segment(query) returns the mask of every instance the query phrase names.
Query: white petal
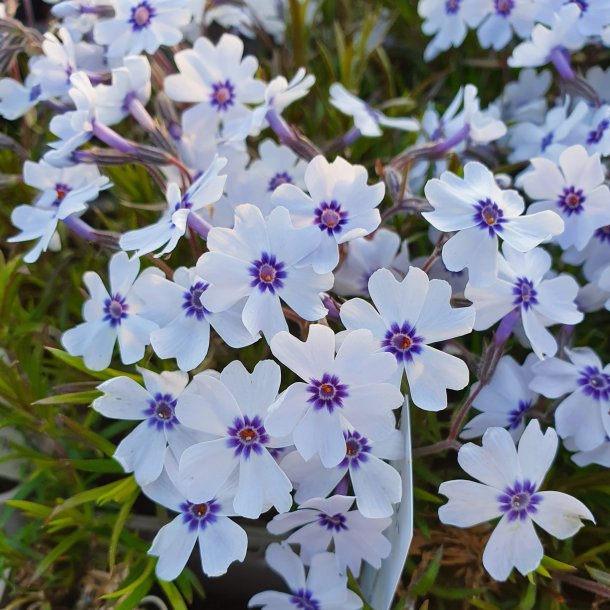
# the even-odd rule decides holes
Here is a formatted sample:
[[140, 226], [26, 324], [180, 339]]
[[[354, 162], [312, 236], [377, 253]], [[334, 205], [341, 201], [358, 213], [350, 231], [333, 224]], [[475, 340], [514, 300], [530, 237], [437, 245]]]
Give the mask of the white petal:
[[506, 514], [500, 521], [492, 533], [485, 548], [483, 556], [483, 565], [489, 573], [495, 580], [502, 581], [507, 579], [514, 566], [524, 575], [536, 569], [542, 560], [543, 554], [543, 548], [533, 526], [531, 519], [510, 521]]
[[487, 485], [503, 490], [507, 487], [511, 487], [516, 481], [521, 480], [521, 471], [516, 448], [509, 432], [502, 428], [490, 428], [483, 437], [482, 448], [470, 442], [462, 446], [458, 453], [458, 462], [465, 472]]
[[532, 420], [528, 425], [520, 439], [518, 449], [518, 456], [523, 477], [539, 488], [554, 459], [557, 450], [558, 442], [557, 434], [553, 428], [547, 428], [546, 432], [542, 433], [538, 420]]
[[197, 530], [191, 531], [187, 524], [183, 523], [183, 516], [179, 515], [157, 533], [148, 554], [159, 557], [156, 567], [156, 574], [161, 580], [171, 581], [178, 577], [184, 568], [191, 554], [197, 539]]
[[461, 389], [468, 384], [469, 375], [468, 368], [464, 362], [456, 357], [426, 345], [422, 345], [420, 354], [415, 354], [412, 362], [406, 362], [406, 369], [412, 401], [419, 407], [426, 410], [437, 411], [446, 408], [447, 404], [446, 389]]
[[500, 494], [498, 489], [472, 481], [464, 480], [454, 480], [442, 483], [439, 488], [439, 494], [447, 496], [449, 502], [439, 508], [439, 518], [441, 522], [459, 527], [470, 527], [498, 517], [501, 513], [498, 498]]
[[141, 486], [151, 483], [160, 476], [163, 469], [167, 447], [166, 438], [163, 430], [158, 430], [153, 426], [149, 426], [149, 420], [142, 422], [119, 443], [113, 457], [122, 465], [126, 472], [133, 472], [137, 482]]
[[219, 576], [225, 573], [232, 562], [244, 560], [247, 550], [248, 539], [245, 531], [230, 519], [226, 517], [217, 517], [217, 521], [209, 524], [202, 530], [200, 530], [198, 535], [202, 568], [204, 573], [209, 576]]
[[537, 494], [540, 498], [540, 502], [536, 506], [536, 511], [531, 515], [534, 522], [553, 536], [562, 540], [572, 536], [583, 527], [582, 518], [594, 521], [594, 517], [586, 506], [575, 498], [567, 494], [555, 491], [544, 491]]
[[400, 475], [393, 467], [374, 456], [369, 454], [366, 461], [355, 468], [349, 468], [358, 508], [364, 517], [371, 518], [379, 518], [392, 516], [393, 512], [392, 504], [400, 501], [402, 493], [402, 484]]
[[308, 460], [318, 452], [323, 465], [327, 468], [331, 468], [339, 464], [345, 456], [345, 443], [339, 414], [336, 408], [331, 414], [325, 408], [319, 409], [311, 406], [304, 416], [295, 428], [293, 436], [295, 446], [304, 459]]
[[150, 406], [149, 404], [152, 399], [151, 395], [139, 384], [129, 377], [116, 377], [105, 382], [99, 385], [97, 389], [104, 392], [104, 396], [98, 398], [93, 402], [92, 407], [106, 417], [117, 419], [137, 420], [141, 420], [146, 417], [144, 411]]

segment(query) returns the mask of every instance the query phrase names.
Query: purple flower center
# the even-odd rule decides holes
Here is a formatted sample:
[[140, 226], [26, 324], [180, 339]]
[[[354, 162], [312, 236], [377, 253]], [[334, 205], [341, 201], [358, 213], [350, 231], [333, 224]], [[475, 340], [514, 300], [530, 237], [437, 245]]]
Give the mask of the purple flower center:
[[188, 524], [189, 530], [193, 531], [198, 529], [203, 531], [207, 525], [217, 521], [217, 517], [216, 513], [220, 512], [221, 506], [214, 498], [208, 502], [195, 504], [187, 501], [181, 504], [180, 508], [183, 514], [183, 523]]
[[229, 447], [234, 448], [234, 456], [237, 457], [243, 455], [247, 460], [250, 456], [251, 452], [261, 455], [265, 444], [270, 441], [260, 416], [254, 416], [251, 420], [247, 415], [242, 418], [235, 418], [233, 425], [227, 429], [228, 438], [226, 443]]
[[203, 320], [210, 312], [201, 304], [201, 295], [206, 291], [209, 286], [209, 284], [205, 282], [197, 282], [189, 288], [188, 292], [183, 293], [184, 302], [183, 302], [182, 307], [185, 311], [186, 318], [195, 316], [199, 321]]
[[525, 277], [518, 278], [513, 286], [512, 293], [516, 297], [512, 304], [522, 306], [526, 311], [531, 307], [538, 304], [537, 296], [537, 292], [534, 288], [533, 282]]
[[60, 205], [67, 195], [72, 189], [68, 185], [61, 183], [56, 183], [55, 186], [56, 199], [53, 201], [52, 205], [56, 207]]
[[387, 329], [384, 339], [380, 342], [384, 350], [393, 354], [398, 362], [413, 362], [413, 354], [420, 354], [422, 350], [421, 345], [424, 339], [416, 334], [416, 328], [407, 322], [403, 322], [400, 326], [398, 323], [393, 323], [388, 331]]
[[522, 401], [524, 400], [518, 402], [518, 407], [508, 413], [509, 427], [514, 430], [519, 427], [523, 420], [526, 411], [531, 408], [531, 401]]
[[297, 609], [302, 610], [320, 610], [320, 602], [315, 599], [312, 592], [306, 589], [298, 589], [290, 598], [290, 603], [294, 605]]
[[315, 214], [314, 223], [319, 226], [320, 230], [326, 231], [329, 236], [342, 231], [342, 227], [348, 222], [348, 212], [342, 211], [341, 206], [336, 200], [331, 200], [330, 203], [323, 202], [315, 209], [314, 214]]
[[512, 488], [506, 488], [503, 494], [498, 497], [500, 504], [500, 511], [507, 514], [510, 522], [519, 519], [523, 521], [531, 514], [537, 512], [537, 505], [542, 499], [540, 495], [536, 494], [536, 487], [526, 479], [523, 483], [516, 481]]
[[502, 211], [496, 203], [487, 198], [486, 200], [480, 200], [477, 204], [473, 205], [475, 209], [474, 220], [477, 224], [478, 228], [488, 231], [490, 237], [492, 237], [503, 230], [502, 224], [506, 223], [508, 221], [504, 217], [503, 209]]
[[606, 401], [610, 400], [610, 375], [605, 373], [595, 366], [586, 366], [584, 370], [580, 371], [580, 376], [577, 382], [587, 396], [593, 397], [596, 401]]
[[346, 447], [346, 454], [339, 467], [345, 468], [349, 467], [358, 468], [361, 462], [366, 462], [371, 449], [367, 438], [361, 435], [356, 431], [352, 431], [348, 432], [344, 432]]
[[503, 17], [509, 16], [512, 11], [514, 7], [514, 0], [494, 0], [495, 12]]
[[211, 101], [211, 105], [216, 107], [217, 111], [227, 111], [229, 107], [234, 105], [235, 95], [235, 87], [228, 78], [225, 82], [220, 81], [212, 86]]
[[175, 409], [177, 401], [171, 394], [163, 394], [159, 392], [155, 394], [153, 399], [149, 401], [149, 407], [144, 411], [144, 415], [149, 418], [148, 423], [149, 427], [155, 427], [157, 430], [170, 429], [179, 424], [179, 422], [175, 415]]
[[548, 146], [552, 144], [554, 137], [554, 136], [553, 132], [550, 132], [544, 136], [541, 141], [541, 151], [544, 152]]
[[603, 119], [598, 125], [596, 129], [589, 132], [586, 140], [587, 144], [594, 144], [600, 142], [605, 132], [610, 126], [610, 121], [607, 119]]
[[131, 9], [131, 16], [129, 20], [134, 31], [140, 31], [149, 26], [153, 17], [155, 17], [156, 13], [155, 9], [145, 0]]
[[258, 260], [253, 261], [248, 271], [253, 278], [250, 285], [255, 288], [257, 285], [260, 292], [268, 291], [275, 296], [276, 290], [283, 288], [284, 285], [282, 280], [287, 277], [287, 272], [284, 270], [285, 264], [276, 260], [275, 255], [263, 252]]
[[334, 409], [343, 407], [343, 399], [348, 396], [348, 386], [340, 383], [339, 378], [335, 375], [324, 373], [321, 380], [311, 379], [307, 391], [313, 395], [307, 401], [313, 404], [316, 409], [326, 408], [331, 414]]
[[557, 202], [563, 213], [569, 217], [573, 214], [578, 214], [582, 212], [583, 208], [583, 203], [587, 200], [583, 193], [582, 189], [577, 189], [573, 186], [568, 187], [564, 187], [563, 192], [560, 196]]
[[324, 527], [329, 530], [333, 530], [337, 532], [344, 530], [348, 530], [348, 526], [346, 524], [346, 517], [341, 512], [331, 516], [324, 513], [318, 513], [318, 522], [320, 526]]
[[188, 198], [187, 194], [186, 192], [182, 198], [181, 198], [180, 202], [176, 203], [173, 210], [177, 211], [181, 209], [191, 209], [193, 205], [191, 201]]
[[103, 321], [110, 323], [111, 327], [115, 327], [120, 325], [122, 320], [128, 317], [127, 311], [129, 307], [126, 302], [126, 298], [121, 296], [118, 292], [111, 298], [105, 299], [103, 311], [105, 315]]
[[36, 84], [30, 89], [29, 100], [31, 102], [36, 101], [41, 94], [42, 90], [42, 89], [40, 84]]
[[445, 5], [445, 10], [447, 14], [452, 15], [456, 14], [459, 11], [460, 7], [461, 0], [446, 0]]
[[284, 171], [285, 172], [278, 172], [270, 179], [269, 184], [267, 190], [268, 192], [272, 192], [282, 184], [290, 184], [293, 182], [291, 177], [288, 173]]
[[594, 236], [602, 242], [610, 242], [610, 225], [606, 225], [599, 228], [595, 231]]

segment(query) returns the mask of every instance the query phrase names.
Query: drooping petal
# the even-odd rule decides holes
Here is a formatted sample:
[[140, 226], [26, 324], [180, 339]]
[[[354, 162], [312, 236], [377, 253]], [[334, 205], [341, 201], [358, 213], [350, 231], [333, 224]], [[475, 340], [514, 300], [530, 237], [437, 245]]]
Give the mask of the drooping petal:
[[159, 557], [155, 570], [158, 577], [163, 580], [170, 581], [178, 577], [184, 568], [191, 554], [197, 539], [197, 529], [191, 530], [187, 524], [183, 522], [183, 516], [179, 515], [157, 533], [148, 554]]
[[201, 561], [203, 572], [209, 576], [220, 576], [226, 572], [230, 564], [236, 561], [243, 561], [247, 551], [248, 539], [245, 530], [227, 517], [219, 516], [216, 522], [208, 524], [204, 529], [200, 529], [198, 536]]

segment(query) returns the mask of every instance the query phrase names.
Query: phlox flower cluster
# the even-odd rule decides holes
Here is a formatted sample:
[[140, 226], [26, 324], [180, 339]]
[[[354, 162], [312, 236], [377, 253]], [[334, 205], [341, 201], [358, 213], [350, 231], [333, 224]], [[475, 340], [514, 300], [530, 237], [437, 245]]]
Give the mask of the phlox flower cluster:
[[[534, 524], [561, 541], [574, 535], [593, 515], [579, 499], [543, 486], [561, 440], [577, 466], [610, 467], [610, 368], [578, 333], [585, 314], [610, 308], [610, 191], [606, 182], [610, 149], [610, 70], [573, 71], [569, 54], [591, 45], [610, 45], [610, 5], [539, 0], [419, 0], [423, 34], [433, 37], [423, 57], [427, 61], [462, 43], [469, 29], [475, 29], [481, 48], [512, 49], [508, 64], [523, 71], [484, 109], [475, 86], [466, 82], [449, 105], [402, 114], [378, 99], [365, 100], [339, 82], [316, 92], [348, 131], [323, 147], [283, 117], [310, 100], [316, 74], [267, 74], [243, 44], [262, 28], [270, 44], [284, 41], [286, 2], [209, 3], [183, 0], [60, 0], [51, 8], [61, 27], [46, 35], [23, 80], [0, 80], [0, 116], [14, 121], [38, 105], [52, 107], [51, 141], [40, 159], [24, 161], [23, 182], [38, 192], [31, 203], [16, 205], [10, 215], [17, 232], [9, 242], [34, 242], [23, 261], [51, 258], [72, 237], [96, 243], [108, 260], [107, 272], [86, 271], [82, 319], [61, 330], [61, 346], [95, 372], [117, 362], [139, 368], [100, 383], [92, 408], [104, 417], [136, 423], [118, 441], [114, 457], [151, 500], [172, 512], [172, 519], [158, 530], [149, 551], [162, 581], [178, 578], [197, 544], [204, 574], [218, 577], [247, 556], [249, 520], [263, 519], [270, 534], [284, 538], [267, 546], [266, 561], [284, 580], [288, 590], [256, 593], [249, 605], [274, 610], [357, 610], [365, 602], [348, 585], [348, 577], [403, 566], [406, 557], [393, 555], [403, 507], [413, 505], [413, 490], [405, 487], [412, 439], [417, 447], [420, 430], [409, 430], [408, 410], [444, 426], [442, 410], [452, 411], [447, 448], [482, 436], [481, 446], [468, 441], [457, 452], [458, 465], [475, 480], [445, 480], [437, 491], [448, 498], [437, 514], [444, 524], [465, 528], [498, 518], [481, 560], [492, 579], [507, 580], [513, 568], [524, 575], [539, 568], [544, 552]], [[148, 168], [158, 206], [135, 206], [129, 223], [118, 208], [117, 234], [95, 229], [95, 211], [112, 207], [114, 188], [103, 167], [136, 162]], [[372, 159], [354, 159], [352, 144], [384, 135], [404, 144], [375, 174]], [[216, 38], [199, 35], [213, 21], [227, 31]], [[511, 176], [496, 170], [506, 162], [521, 162]], [[554, 78], [565, 84], [557, 98], [548, 94]], [[163, 53], [178, 44], [171, 63]], [[470, 405], [479, 413], [466, 422]]]

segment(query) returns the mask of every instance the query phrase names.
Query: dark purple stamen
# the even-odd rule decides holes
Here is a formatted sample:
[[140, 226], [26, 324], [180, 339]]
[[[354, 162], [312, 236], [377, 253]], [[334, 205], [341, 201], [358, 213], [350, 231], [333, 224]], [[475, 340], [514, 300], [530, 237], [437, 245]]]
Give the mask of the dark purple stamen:
[[504, 217], [503, 209], [502, 211], [496, 203], [487, 198], [474, 205], [475, 210], [474, 219], [479, 229], [487, 230], [490, 237], [493, 237], [495, 234], [503, 231], [503, 227], [501, 225], [508, 221]]
[[284, 171], [285, 172], [278, 172], [270, 179], [269, 184], [267, 190], [268, 192], [272, 192], [282, 184], [290, 184], [293, 182], [291, 177], [288, 173]]
[[392, 353], [396, 358], [398, 362], [413, 362], [413, 355], [421, 353], [422, 349], [421, 345], [424, 339], [416, 334], [416, 328], [407, 322], [403, 322], [400, 326], [398, 323], [392, 323], [390, 328], [386, 333], [384, 339], [380, 342], [385, 351]]
[[218, 518], [216, 514], [220, 511], [221, 505], [214, 499], [207, 502], [195, 504], [187, 501], [180, 505], [180, 509], [183, 514], [183, 523], [188, 525], [190, 531], [198, 530], [204, 530], [208, 524], [212, 524], [216, 522]]
[[189, 288], [188, 292], [183, 293], [183, 297], [184, 301], [182, 307], [185, 311], [186, 318], [195, 316], [199, 321], [203, 320], [210, 312], [201, 304], [201, 295], [206, 291], [210, 284], [202, 281], [196, 283]]
[[335, 200], [331, 200], [330, 203], [325, 202], [321, 202], [314, 212], [314, 224], [318, 225], [321, 231], [326, 231], [329, 236], [342, 231], [342, 227], [348, 222], [348, 213], [342, 210], [340, 204]]
[[542, 138], [540, 148], [541, 146], [541, 151], [543, 152], [552, 144], [554, 137], [553, 131], [548, 133]]
[[610, 126], [610, 120], [604, 118], [598, 125], [596, 129], [589, 132], [586, 142], [591, 145], [600, 142], [605, 132]]
[[131, 9], [131, 16], [129, 20], [134, 31], [140, 31], [146, 28], [150, 25], [151, 21], [156, 15], [155, 9], [145, 0]]
[[518, 519], [524, 521], [529, 515], [537, 512], [537, 505], [542, 499], [540, 495], [536, 494], [536, 489], [535, 485], [526, 480], [523, 483], [516, 481], [512, 488], [506, 488], [503, 494], [498, 497], [500, 504], [500, 511], [508, 514], [509, 521], [514, 521]]
[[334, 409], [343, 407], [343, 399], [348, 396], [348, 386], [340, 383], [339, 378], [335, 375], [324, 373], [321, 380], [311, 379], [307, 391], [313, 395], [307, 401], [313, 404], [316, 409], [326, 408], [331, 414]]
[[41, 85], [37, 84], [30, 89], [29, 100], [31, 102], [32, 102], [38, 99], [38, 98], [41, 94], [42, 90]]
[[514, 7], [514, 0], [494, 0], [495, 12], [503, 17], [509, 16], [512, 11]]
[[516, 297], [512, 304], [522, 306], [526, 311], [531, 307], [538, 304], [537, 296], [537, 292], [534, 288], [533, 282], [525, 277], [518, 278], [513, 286], [512, 293]]
[[562, 212], [569, 217], [573, 214], [580, 214], [583, 209], [583, 203], [587, 200], [583, 193], [582, 189], [577, 189], [573, 186], [569, 187], [565, 187], [557, 202]]
[[587, 11], [589, 4], [586, 0], [570, 0], [570, 2], [577, 5], [581, 11], [583, 13]]
[[610, 400], [610, 375], [605, 373], [595, 366], [587, 366], [579, 372], [580, 376], [577, 382], [587, 396], [591, 397], [598, 401], [606, 401]]
[[217, 111], [227, 111], [229, 107], [234, 105], [235, 95], [235, 87], [228, 78], [225, 82], [220, 81], [212, 86], [211, 101], [211, 105], [216, 107]]
[[103, 311], [105, 315], [102, 321], [109, 322], [112, 327], [120, 326], [122, 320], [127, 318], [128, 314], [127, 313], [129, 307], [126, 302], [126, 298], [121, 296], [118, 292], [112, 298], [105, 299]]
[[354, 468], [358, 468], [360, 464], [368, 460], [368, 454], [371, 450], [367, 437], [362, 436], [356, 431], [351, 431], [349, 432], [344, 432], [344, 434], [346, 445], [346, 455], [339, 465], [339, 467], [345, 468], [349, 467]]
[[269, 437], [259, 416], [254, 416], [251, 420], [247, 415], [242, 418], [235, 418], [232, 426], [227, 429], [227, 445], [234, 449], [234, 457], [242, 456], [246, 459], [250, 458], [251, 451], [261, 456], [265, 444], [269, 442]]
[[319, 602], [314, 598], [312, 592], [306, 589], [298, 589], [290, 598], [290, 603], [294, 605], [297, 609], [302, 610], [320, 610], [321, 607]]
[[599, 228], [594, 232], [594, 237], [598, 239], [602, 242], [606, 242], [610, 243], [610, 225], [606, 225]]
[[155, 394], [153, 399], [149, 401], [149, 407], [144, 411], [144, 415], [149, 418], [148, 423], [149, 427], [155, 427], [157, 430], [170, 429], [179, 424], [179, 422], [175, 415], [175, 409], [177, 401], [171, 394], [163, 394], [159, 392]]
[[284, 286], [282, 280], [287, 277], [287, 272], [284, 270], [285, 264], [276, 260], [275, 255], [263, 252], [260, 258], [252, 262], [248, 270], [250, 276], [254, 278], [251, 282], [251, 287], [257, 287], [262, 292], [268, 291], [275, 296], [276, 291]]
[[324, 527], [329, 530], [333, 530], [337, 532], [344, 530], [348, 530], [348, 526], [346, 524], [346, 518], [341, 512], [331, 516], [324, 513], [318, 513], [318, 522], [320, 526]]
[[446, 0], [445, 5], [445, 10], [447, 14], [452, 15], [456, 14], [459, 11], [460, 7], [461, 0]]
[[526, 411], [531, 408], [531, 401], [525, 401], [521, 400], [518, 404], [518, 407], [508, 413], [509, 427], [514, 430], [519, 427], [523, 420]]

